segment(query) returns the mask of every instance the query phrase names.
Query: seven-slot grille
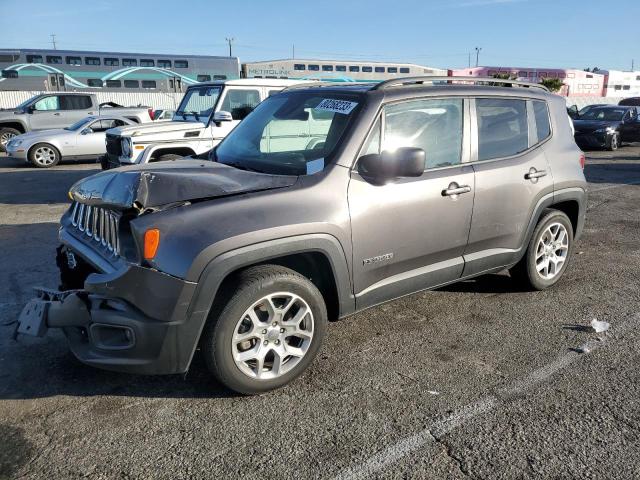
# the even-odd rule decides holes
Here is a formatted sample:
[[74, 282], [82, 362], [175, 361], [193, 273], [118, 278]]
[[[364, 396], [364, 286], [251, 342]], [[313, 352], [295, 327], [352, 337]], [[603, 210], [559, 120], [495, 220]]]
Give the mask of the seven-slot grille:
[[106, 150], [108, 154], [118, 157], [122, 155], [121, 144], [121, 138], [118, 136], [110, 135], [106, 135]]
[[71, 208], [71, 223], [77, 230], [104, 247], [107, 251], [113, 255], [119, 255], [120, 249], [118, 233], [119, 221], [119, 215], [112, 211], [102, 208], [74, 202]]

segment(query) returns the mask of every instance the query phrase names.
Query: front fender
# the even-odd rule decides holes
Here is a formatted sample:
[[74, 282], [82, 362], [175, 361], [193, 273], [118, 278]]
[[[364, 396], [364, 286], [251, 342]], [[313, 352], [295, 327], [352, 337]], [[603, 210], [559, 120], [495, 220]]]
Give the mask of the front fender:
[[297, 253], [314, 252], [322, 253], [328, 258], [337, 288], [340, 317], [353, 313], [355, 309], [355, 299], [352, 293], [350, 274], [344, 250], [336, 238], [327, 234], [309, 234], [268, 241], [243, 247], [222, 253], [210, 259], [202, 271], [189, 308], [189, 318], [182, 333], [181, 344], [186, 345], [194, 345], [189, 364], [197, 346], [202, 331], [220, 286], [227, 276], [238, 269], [259, 263], [263, 263], [276, 258]]

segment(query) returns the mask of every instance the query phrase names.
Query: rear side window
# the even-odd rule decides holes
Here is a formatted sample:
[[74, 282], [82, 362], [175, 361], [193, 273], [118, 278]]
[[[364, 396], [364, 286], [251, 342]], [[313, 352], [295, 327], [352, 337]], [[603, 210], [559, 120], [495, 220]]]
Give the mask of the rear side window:
[[529, 146], [526, 101], [514, 99], [476, 99], [476, 109], [478, 125], [478, 160], [484, 160], [512, 156], [527, 150]]
[[389, 106], [385, 109], [384, 128], [381, 150], [393, 150], [403, 147], [414, 147], [424, 149], [426, 156], [426, 169], [445, 167], [460, 164], [461, 160], [463, 129], [463, 99], [434, 99], [426, 100], [409, 101]]
[[532, 101], [533, 108], [536, 124], [537, 138], [538, 142], [543, 141], [551, 135], [551, 127], [549, 117], [549, 112], [547, 103], [543, 101]]
[[60, 105], [62, 110], [78, 110], [87, 109], [91, 108], [92, 104], [90, 96], [78, 95], [64, 95], [60, 97]]

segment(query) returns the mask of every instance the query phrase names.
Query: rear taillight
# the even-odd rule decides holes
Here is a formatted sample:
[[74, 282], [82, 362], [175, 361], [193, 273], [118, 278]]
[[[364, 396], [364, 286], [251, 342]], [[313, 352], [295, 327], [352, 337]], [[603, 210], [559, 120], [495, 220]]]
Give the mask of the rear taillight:
[[154, 110], [150, 108], [149, 107], [148, 112], [149, 116], [152, 121], [154, 120]]
[[583, 152], [580, 156], [579, 161], [581, 168], [584, 169], [585, 165], [586, 158], [584, 153]]

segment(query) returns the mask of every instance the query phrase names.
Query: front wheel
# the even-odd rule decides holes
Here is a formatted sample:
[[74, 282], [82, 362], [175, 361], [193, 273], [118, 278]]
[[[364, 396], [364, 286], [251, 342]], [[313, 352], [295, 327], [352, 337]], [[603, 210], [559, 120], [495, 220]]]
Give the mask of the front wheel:
[[607, 147], [608, 151], [617, 151], [620, 146], [619, 136], [617, 133], [613, 134], [609, 140]]
[[61, 158], [58, 150], [51, 145], [44, 143], [40, 143], [31, 148], [28, 155], [30, 161], [36, 168], [49, 168], [58, 164]]
[[542, 290], [549, 288], [558, 282], [566, 270], [573, 250], [573, 227], [567, 215], [560, 211], [550, 209], [540, 220], [535, 229], [524, 256], [518, 264], [510, 270], [511, 275], [533, 289]]
[[298, 377], [311, 363], [319, 350], [327, 329], [327, 315], [325, 303], [321, 293], [311, 281], [292, 270], [274, 265], [267, 265], [250, 268], [240, 273], [227, 300], [213, 310], [203, 333], [201, 345], [207, 366], [217, 379], [227, 387], [242, 394], [257, 394], [281, 387]]
[[6, 151], [6, 147], [10, 140], [17, 136], [21, 134], [21, 132], [13, 128], [6, 127], [4, 128], [0, 128], [0, 151]]

